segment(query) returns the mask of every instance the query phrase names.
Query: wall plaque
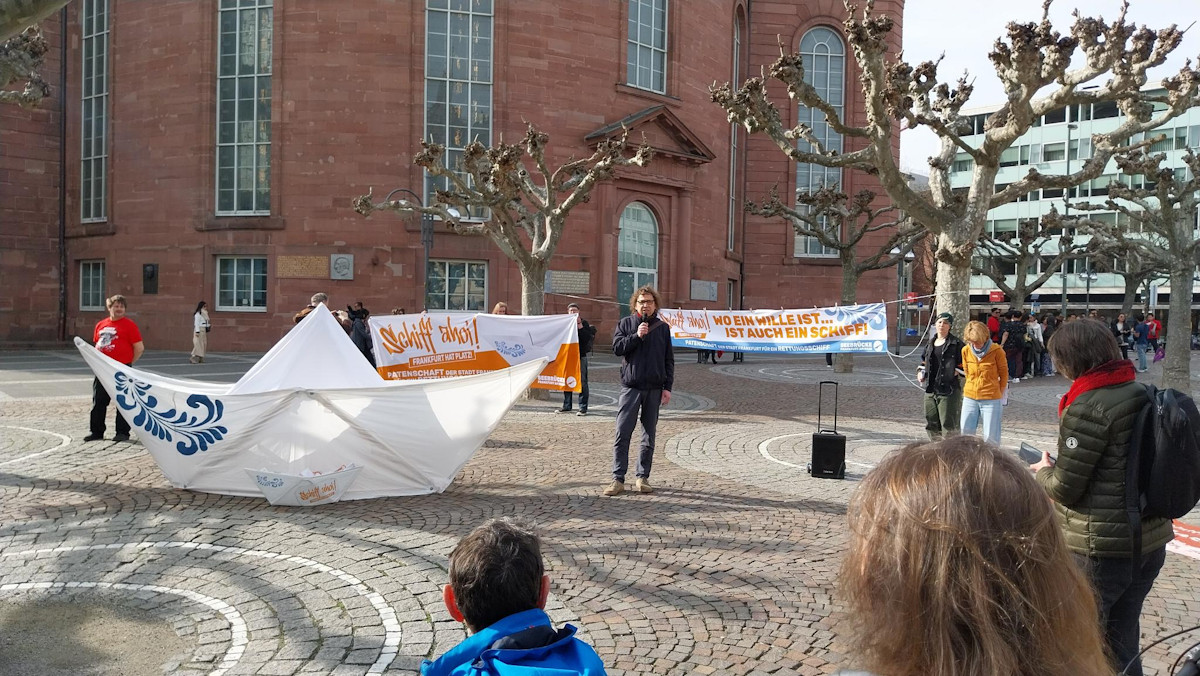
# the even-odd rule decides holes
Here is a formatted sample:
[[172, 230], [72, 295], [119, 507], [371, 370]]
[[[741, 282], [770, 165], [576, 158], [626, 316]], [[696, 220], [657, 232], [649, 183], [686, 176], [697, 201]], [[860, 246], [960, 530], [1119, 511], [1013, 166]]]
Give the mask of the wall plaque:
[[276, 277], [282, 279], [297, 278], [328, 279], [330, 274], [330, 260], [324, 256], [277, 256], [275, 261], [276, 265]]

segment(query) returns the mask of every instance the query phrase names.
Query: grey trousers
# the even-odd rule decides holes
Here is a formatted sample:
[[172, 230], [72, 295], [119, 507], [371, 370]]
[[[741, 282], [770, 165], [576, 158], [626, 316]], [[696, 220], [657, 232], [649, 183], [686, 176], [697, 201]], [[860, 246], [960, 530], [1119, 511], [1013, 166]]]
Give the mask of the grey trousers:
[[654, 448], [656, 427], [662, 398], [662, 389], [643, 390], [622, 387], [619, 399], [616, 428], [616, 439], [614, 444], [613, 477], [616, 481], [624, 482], [628, 467], [629, 445], [636, 422], [640, 418], [643, 430], [640, 451], [635, 475], [640, 478], [648, 478], [651, 470]]

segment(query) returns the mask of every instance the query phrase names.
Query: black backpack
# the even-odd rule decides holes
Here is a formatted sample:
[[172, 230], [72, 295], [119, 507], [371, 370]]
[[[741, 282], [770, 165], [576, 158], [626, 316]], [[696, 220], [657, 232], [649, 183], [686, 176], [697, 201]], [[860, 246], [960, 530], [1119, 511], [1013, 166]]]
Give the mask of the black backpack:
[[1180, 518], [1192, 510], [1200, 501], [1200, 412], [1191, 397], [1174, 389], [1160, 389], [1148, 384], [1147, 389], [1150, 401], [1140, 414], [1134, 429], [1134, 444], [1130, 455], [1138, 470], [1137, 485], [1139, 489], [1142, 515], [1151, 517]]
[[1175, 389], [1160, 389], [1147, 384], [1148, 402], [1136, 419], [1127, 462], [1126, 510], [1133, 530], [1134, 557], [1139, 557], [1141, 548], [1141, 519], [1147, 517], [1176, 519], [1185, 515], [1200, 503], [1200, 412], [1191, 397]]

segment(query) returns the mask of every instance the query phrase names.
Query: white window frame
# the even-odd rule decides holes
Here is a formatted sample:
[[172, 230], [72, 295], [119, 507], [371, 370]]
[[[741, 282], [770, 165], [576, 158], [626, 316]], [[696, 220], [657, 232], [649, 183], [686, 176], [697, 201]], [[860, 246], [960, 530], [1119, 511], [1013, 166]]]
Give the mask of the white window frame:
[[[267, 290], [269, 286], [269, 273], [267, 256], [217, 256], [216, 260], [214, 304], [216, 311], [265, 313], [267, 309]], [[253, 262], [251, 273], [252, 279], [250, 293], [251, 304], [245, 305], [236, 304], [239, 295], [243, 290], [237, 286], [238, 275], [236, 268], [236, 262], [245, 260], [262, 262], [263, 300], [261, 305], [253, 305], [253, 295], [255, 291], [253, 287], [253, 278], [258, 275], [253, 269]], [[234, 283], [232, 291], [235, 303], [234, 305], [222, 304], [222, 283], [227, 278], [231, 278]], [[222, 272], [222, 264], [226, 261], [233, 261], [235, 268], [232, 276]]]
[[[620, 287], [622, 274], [631, 275], [633, 283], [630, 292], [646, 284], [658, 287], [660, 276], [658, 267], [661, 255], [661, 227], [658, 217], [646, 203], [634, 200], [624, 207], [619, 218], [619, 227], [617, 249], [617, 296], [625, 296]], [[628, 235], [632, 232], [625, 217], [632, 210], [642, 210], [649, 219], [639, 219], [635, 222], [648, 224], [652, 228], [651, 237], [654, 245], [653, 256], [653, 267], [641, 267], [625, 264], [629, 259], [623, 260], [624, 255], [636, 255], [635, 250], [627, 250], [621, 243], [630, 241]], [[620, 305], [619, 315], [623, 317], [629, 313], [629, 306], [625, 303], [627, 297], [617, 298]], [[632, 243], [637, 244], [636, 238]]]
[[[214, 213], [218, 216], [270, 216], [271, 149], [273, 96], [272, 78], [273, 44], [273, 0], [219, 0], [217, 21], [216, 108], [214, 138], [216, 158], [214, 165]], [[254, 20], [254, 65], [245, 72], [241, 72], [243, 20], [250, 17]], [[226, 16], [234, 16], [234, 29], [229, 38], [222, 29]], [[232, 57], [234, 73], [222, 75], [222, 60], [227, 57]], [[249, 205], [238, 202], [249, 184]], [[250, 98], [244, 96], [242, 90], [248, 84], [252, 90]], [[223, 96], [222, 91], [227, 86], [232, 88], [232, 96]], [[226, 40], [233, 40], [232, 50], [226, 50]], [[223, 197], [232, 198], [232, 203], [221, 204]], [[231, 111], [222, 111], [223, 104], [231, 104]], [[264, 36], [261, 29], [265, 26], [270, 33]]]
[[[441, 293], [441, 302], [440, 307], [430, 303], [431, 294], [429, 287], [431, 276], [427, 266], [425, 278], [424, 301], [426, 310], [476, 312], [489, 312], [489, 271], [487, 261], [459, 259], [432, 259], [428, 261], [428, 266], [442, 266], [442, 279], [449, 280], [449, 266], [456, 264], [464, 264], [463, 308], [450, 310], [448, 307], [451, 294], [450, 285], [446, 283]], [[470, 291], [466, 284], [471, 278], [471, 267], [481, 267], [483, 271], [483, 297], [481, 306], [475, 309], [470, 306]]]
[[[443, 162], [466, 182], [472, 181], [467, 173], [458, 168], [467, 144], [477, 140], [487, 147], [491, 145], [494, 117], [494, 77], [495, 13], [494, 0], [426, 0], [425, 27], [423, 137], [445, 146]], [[435, 190], [448, 187], [446, 179], [438, 179], [423, 171], [423, 198], [427, 204], [433, 201]], [[484, 221], [490, 217], [488, 210], [478, 207], [469, 207], [466, 221]], [[467, 57], [452, 57], [454, 37], [466, 38]], [[451, 114], [456, 107], [465, 109], [465, 127], [452, 125]], [[466, 20], [466, 35], [451, 35], [452, 23]], [[456, 60], [465, 62], [465, 68], [457, 75], [452, 64]], [[475, 30], [482, 25], [476, 20], [486, 20], [486, 36]], [[443, 50], [435, 52], [433, 46], [442, 44]], [[436, 98], [438, 87], [445, 98]], [[456, 138], [451, 135], [454, 129], [460, 130]], [[446, 33], [436, 32], [443, 24]], [[465, 9], [452, 9], [456, 4], [460, 7], [465, 4]], [[486, 115], [486, 125], [481, 120], [481, 115]]]
[[[628, 0], [627, 43], [626, 66], [626, 83], [630, 86], [661, 94], [666, 94], [669, 39], [669, 11], [668, 0]], [[641, 34], [644, 26], [649, 32], [649, 42], [642, 41]], [[661, 59], [661, 69], [655, 69], [655, 58]], [[649, 15], [649, 21], [642, 21], [647, 10]], [[655, 45], [656, 38], [660, 38], [661, 45]]]
[[[818, 26], [806, 31], [801, 39], [799, 51], [804, 61], [806, 82], [813, 84], [822, 98], [834, 108], [839, 117], [844, 119], [845, 111], [846, 42], [838, 31], [828, 26]], [[843, 183], [843, 171], [839, 168], [828, 168], [817, 165], [805, 165], [802, 169], [797, 166], [796, 191], [812, 192], [823, 187], [841, 187]], [[841, 152], [844, 146], [844, 139], [827, 125], [823, 112], [801, 105], [798, 109], [798, 122], [807, 124], [824, 144], [826, 150]], [[823, 245], [815, 238], [795, 233], [793, 256], [797, 258], [831, 258], [839, 256], [837, 250]], [[830, 76], [834, 59], [840, 59], [840, 80], [835, 84]], [[813, 83], [822, 76], [816, 64], [817, 57], [825, 58], [826, 67], [823, 74], [825, 86], [821, 87], [819, 82]], [[798, 144], [801, 150], [808, 150], [808, 142], [799, 139]], [[822, 217], [822, 227], [829, 227], [827, 218]], [[812, 45], [805, 44], [814, 35]]]
[[[79, 311], [106, 311], [106, 263], [104, 259], [78, 261], [80, 290], [79, 301]], [[88, 296], [96, 293], [97, 289], [88, 287], [94, 284], [97, 277], [99, 280], [98, 303], [87, 303]]]
[[109, 11], [108, 0], [83, 0], [81, 11], [81, 94], [80, 215], [82, 224], [107, 221], [107, 157]]

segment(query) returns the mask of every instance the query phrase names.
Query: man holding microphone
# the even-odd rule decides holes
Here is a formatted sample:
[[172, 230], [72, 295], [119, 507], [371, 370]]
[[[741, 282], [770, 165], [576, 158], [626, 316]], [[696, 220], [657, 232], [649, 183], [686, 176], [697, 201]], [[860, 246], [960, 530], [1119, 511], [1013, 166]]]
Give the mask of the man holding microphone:
[[632, 314], [619, 321], [613, 340], [614, 355], [622, 357], [621, 374], [622, 389], [619, 397], [613, 467], [613, 481], [604, 492], [607, 497], [623, 493], [628, 461], [630, 440], [640, 413], [643, 431], [636, 473], [635, 491], [649, 493], [653, 490], [648, 481], [652, 463], [656, 428], [660, 406], [669, 404], [673, 387], [674, 359], [669, 326], [658, 317], [659, 297], [653, 287], [643, 286], [635, 291], [630, 300]]

